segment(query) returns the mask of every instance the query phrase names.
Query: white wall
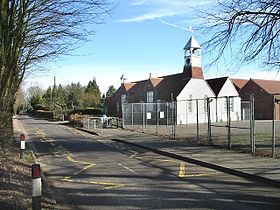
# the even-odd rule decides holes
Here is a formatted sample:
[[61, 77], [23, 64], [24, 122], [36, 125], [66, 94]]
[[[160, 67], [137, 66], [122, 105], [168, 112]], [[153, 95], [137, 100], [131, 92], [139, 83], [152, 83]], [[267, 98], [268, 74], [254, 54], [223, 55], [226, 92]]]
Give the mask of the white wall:
[[230, 113], [231, 121], [236, 121], [241, 120], [241, 98], [240, 98], [238, 93], [230, 79], [228, 78], [225, 83], [220, 92], [217, 99], [215, 100], [217, 109], [216, 110], [216, 117], [215, 121], [218, 122], [226, 122], [227, 120], [226, 97], [227, 96], [233, 96], [235, 97], [230, 97]]
[[[206, 98], [209, 97], [214, 97], [214, 94], [211, 89], [208, 85], [205, 80], [199, 79], [191, 79], [187, 84], [185, 87], [178, 96], [177, 99], [177, 124], [181, 124], [196, 123], [197, 121], [197, 112], [198, 116], [199, 123], [205, 123], [208, 121], [207, 116], [207, 107]], [[213, 112], [215, 109], [215, 105], [214, 101], [210, 103], [211, 115], [212, 120], [215, 119], [215, 113]], [[197, 103], [198, 103], [198, 112], [197, 111]], [[196, 102], [195, 98], [196, 99], [200, 99]]]
[[[234, 97], [231, 97], [229, 98], [230, 102], [230, 115], [231, 121], [236, 121], [241, 120], [241, 98], [238, 96]], [[226, 99], [224, 96], [223, 98], [219, 98], [215, 99], [216, 106], [217, 108], [216, 112], [216, 117], [214, 121], [215, 122], [226, 122], [227, 120], [227, 112], [226, 103]], [[233, 106], [231, 105], [232, 103], [233, 105]]]

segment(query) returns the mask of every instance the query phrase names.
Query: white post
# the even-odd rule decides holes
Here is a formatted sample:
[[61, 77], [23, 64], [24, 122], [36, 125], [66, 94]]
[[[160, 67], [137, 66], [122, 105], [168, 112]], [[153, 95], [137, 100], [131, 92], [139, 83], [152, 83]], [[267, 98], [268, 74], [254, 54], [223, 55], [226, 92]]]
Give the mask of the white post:
[[22, 134], [20, 136], [20, 148], [21, 146], [20, 151], [20, 159], [24, 159], [25, 144], [25, 136], [26, 135]]
[[33, 164], [32, 167], [32, 210], [41, 210], [41, 190], [42, 192], [41, 187], [41, 173], [40, 164]]

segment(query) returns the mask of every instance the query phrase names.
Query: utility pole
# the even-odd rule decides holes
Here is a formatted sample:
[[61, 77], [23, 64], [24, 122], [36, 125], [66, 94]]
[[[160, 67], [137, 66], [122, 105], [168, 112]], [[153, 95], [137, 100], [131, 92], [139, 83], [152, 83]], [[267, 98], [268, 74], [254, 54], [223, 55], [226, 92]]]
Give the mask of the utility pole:
[[54, 76], [54, 81], [52, 95], [53, 108], [55, 111], [55, 101], [54, 100], [55, 96], [56, 84], [56, 76]]

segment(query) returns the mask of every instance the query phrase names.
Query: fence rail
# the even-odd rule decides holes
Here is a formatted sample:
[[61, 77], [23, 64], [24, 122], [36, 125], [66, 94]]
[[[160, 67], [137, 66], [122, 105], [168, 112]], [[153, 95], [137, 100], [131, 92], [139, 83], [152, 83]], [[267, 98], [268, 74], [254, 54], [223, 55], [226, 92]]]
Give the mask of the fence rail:
[[255, 154], [262, 155], [269, 155], [273, 157], [280, 157], [280, 108], [277, 99], [280, 98], [280, 94], [272, 95], [258, 95], [236, 96], [213, 98], [196, 99], [173, 102], [137, 103], [131, 103], [123, 104], [122, 108], [123, 114], [123, 127], [129, 129], [175, 139], [180, 139], [205, 144], [211, 146], [217, 146], [245, 151]]

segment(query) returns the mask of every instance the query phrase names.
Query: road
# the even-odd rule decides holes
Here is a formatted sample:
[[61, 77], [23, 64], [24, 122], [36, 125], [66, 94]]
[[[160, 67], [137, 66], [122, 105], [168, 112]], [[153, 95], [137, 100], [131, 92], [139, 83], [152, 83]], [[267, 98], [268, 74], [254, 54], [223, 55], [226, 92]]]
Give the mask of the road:
[[32, 119], [22, 115], [20, 119], [29, 139], [35, 147], [36, 156], [41, 165], [42, 169], [54, 196], [63, 209], [186, 209], [190, 208], [199, 209], [279, 209], [280, 201], [280, 189], [270, 187], [209, 169], [161, 156], [145, 150], [111, 141], [110, 137], [106, 137], [106, 129], [103, 137], [95, 136], [64, 126], [42, 120]]

